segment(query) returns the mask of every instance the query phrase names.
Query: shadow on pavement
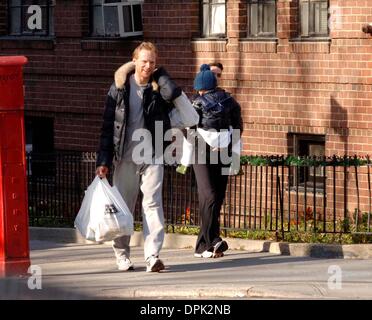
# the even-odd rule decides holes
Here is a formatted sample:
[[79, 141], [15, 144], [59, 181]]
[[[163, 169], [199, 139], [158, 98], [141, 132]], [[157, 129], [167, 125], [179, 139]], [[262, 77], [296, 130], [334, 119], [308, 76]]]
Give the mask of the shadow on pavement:
[[65, 290], [48, 286], [43, 285], [41, 289], [30, 289], [28, 285], [28, 278], [4, 278], [0, 280], [0, 300], [88, 300], [93, 298], [85, 294], [79, 293], [74, 293], [70, 290]]

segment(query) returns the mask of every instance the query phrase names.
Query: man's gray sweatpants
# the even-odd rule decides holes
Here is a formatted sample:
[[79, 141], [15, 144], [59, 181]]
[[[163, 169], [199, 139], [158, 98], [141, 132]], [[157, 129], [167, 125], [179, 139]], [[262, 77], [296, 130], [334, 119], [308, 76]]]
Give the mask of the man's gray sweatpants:
[[[142, 208], [144, 247], [144, 254], [145, 260], [153, 255], [158, 256], [164, 240], [164, 217], [162, 201], [162, 187], [164, 171], [163, 165], [138, 165], [131, 161], [126, 161], [122, 160], [115, 168], [113, 179], [113, 183], [118, 189], [131, 212], [134, 214], [135, 207], [140, 189], [143, 193]], [[129, 244], [130, 240], [130, 236], [125, 236], [114, 239], [113, 247], [117, 259], [123, 256], [130, 257], [130, 249]]]

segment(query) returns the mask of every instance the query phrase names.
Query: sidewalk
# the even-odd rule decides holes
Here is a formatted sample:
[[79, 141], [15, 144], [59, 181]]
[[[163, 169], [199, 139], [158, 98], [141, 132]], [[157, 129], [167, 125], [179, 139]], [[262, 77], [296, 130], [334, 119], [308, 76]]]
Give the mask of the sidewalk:
[[146, 273], [142, 246], [132, 246], [132, 259], [136, 270], [128, 272], [117, 272], [112, 250], [109, 244], [64, 243], [36, 240], [31, 240], [31, 262], [42, 269], [42, 290], [29, 290], [27, 284], [28, 278], [14, 278], [0, 279], [0, 299], [158, 299], [302, 299], [372, 299], [372, 259], [333, 259], [289, 256], [268, 252], [250, 252], [246, 250], [228, 250], [224, 258], [208, 259], [194, 258], [192, 248], [169, 248], [163, 250], [161, 256], [166, 266], [166, 271], [159, 273]]

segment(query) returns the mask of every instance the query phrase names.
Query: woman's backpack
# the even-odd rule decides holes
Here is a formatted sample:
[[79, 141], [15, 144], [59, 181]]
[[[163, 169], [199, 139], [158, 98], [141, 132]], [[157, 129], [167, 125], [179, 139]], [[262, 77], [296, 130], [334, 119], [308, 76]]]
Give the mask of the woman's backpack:
[[214, 129], [218, 130], [223, 129], [229, 129], [230, 123], [230, 101], [232, 98], [228, 92], [222, 91], [216, 91], [198, 96], [193, 103], [197, 106], [195, 107], [200, 110], [201, 114], [199, 126], [206, 129]]

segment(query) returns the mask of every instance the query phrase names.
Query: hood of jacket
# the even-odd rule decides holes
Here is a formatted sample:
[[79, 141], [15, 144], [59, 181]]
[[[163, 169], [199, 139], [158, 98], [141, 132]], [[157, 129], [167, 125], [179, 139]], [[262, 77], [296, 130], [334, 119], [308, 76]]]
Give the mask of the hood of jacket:
[[[124, 88], [131, 75], [135, 74], [135, 63], [132, 61], [129, 62], [123, 65], [116, 71], [114, 76], [115, 84], [116, 88], [120, 89]], [[159, 86], [152, 78], [151, 80], [151, 84], [154, 91], [159, 91]]]

